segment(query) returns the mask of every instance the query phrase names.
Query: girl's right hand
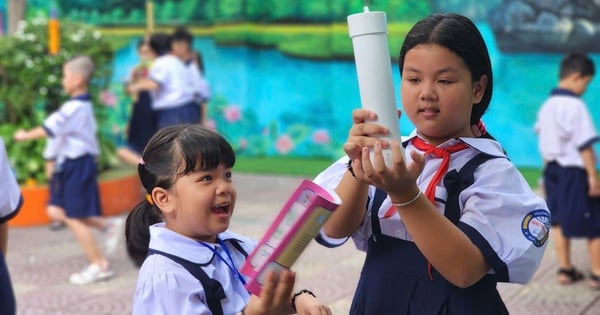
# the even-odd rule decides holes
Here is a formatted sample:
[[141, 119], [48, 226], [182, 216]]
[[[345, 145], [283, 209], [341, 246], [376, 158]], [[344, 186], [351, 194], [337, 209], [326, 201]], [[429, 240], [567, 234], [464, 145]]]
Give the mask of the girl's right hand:
[[277, 273], [274, 271], [269, 271], [266, 277], [265, 283], [263, 284], [260, 296], [252, 295], [244, 311], [244, 315], [273, 315], [292, 314], [293, 312], [291, 305], [291, 297], [293, 293], [295, 278], [295, 273], [287, 270], [282, 270]]
[[[353, 160], [361, 158], [361, 151], [363, 147], [373, 147], [376, 141], [381, 141], [384, 148], [388, 148], [390, 144], [375, 137], [379, 135], [385, 135], [389, 133], [389, 130], [383, 126], [375, 123], [367, 122], [378, 118], [375, 112], [365, 109], [356, 109], [352, 111], [353, 124], [349, 132], [349, 135], [347, 141], [343, 146], [344, 150], [349, 158]], [[397, 116], [400, 117], [400, 111]]]

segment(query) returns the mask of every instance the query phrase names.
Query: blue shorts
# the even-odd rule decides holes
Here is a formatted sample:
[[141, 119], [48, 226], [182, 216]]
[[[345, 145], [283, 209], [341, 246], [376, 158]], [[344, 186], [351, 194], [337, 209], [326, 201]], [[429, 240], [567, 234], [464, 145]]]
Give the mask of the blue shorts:
[[156, 118], [157, 130], [166, 127], [181, 124], [191, 124], [200, 122], [200, 108], [198, 104], [194, 102], [190, 102], [180, 106], [156, 111]]
[[589, 186], [585, 169], [574, 167], [564, 167], [559, 165], [555, 162], [549, 162], [544, 169], [544, 188], [546, 196], [546, 200], [551, 214], [551, 225], [561, 227], [563, 234], [567, 237], [584, 237], [589, 238], [600, 237], [600, 198], [588, 196]]
[[87, 218], [101, 215], [101, 208], [99, 190], [97, 176], [97, 167], [95, 157], [91, 155], [86, 155], [76, 159], [68, 159], [56, 167], [55, 171], [50, 182], [50, 197], [49, 204], [63, 208], [68, 218]]

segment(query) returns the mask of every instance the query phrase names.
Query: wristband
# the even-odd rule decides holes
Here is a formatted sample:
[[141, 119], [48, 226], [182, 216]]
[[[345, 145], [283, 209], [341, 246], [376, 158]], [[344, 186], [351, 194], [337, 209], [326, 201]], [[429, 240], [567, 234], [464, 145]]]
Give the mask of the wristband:
[[308, 294], [316, 298], [315, 294], [312, 292], [306, 289], [303, 289], [293, 295], [291, 299], [291, 306], [295, 313], [296, 312], [297, 312], [295, 303], [296, 297], [302, 294]]
[[418, 199], [422, 194], [423, 193], [419, 190], [416, 196], [414, 197], [410, 200], [406, 202], [402, 203], [393, 203], [392, 201], [392, 205], [396, 207], [402, 207], [407, 206], [417, 201]]

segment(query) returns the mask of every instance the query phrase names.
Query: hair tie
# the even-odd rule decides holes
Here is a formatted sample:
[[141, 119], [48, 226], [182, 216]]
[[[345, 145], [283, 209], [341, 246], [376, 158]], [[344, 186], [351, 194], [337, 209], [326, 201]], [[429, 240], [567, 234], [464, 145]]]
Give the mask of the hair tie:
[[144, 158], [140, 158], [139, 163], [141, 165], [145, 165], [145, 163], [143, 159]]
[[151, 195], [150, 194], [146, 194], [146, 201], [153, 206], [154, 206], [154, 203]]
[[471, 130], [475, 137], [480, 137], [486, 134], [486, 132], [487, 132], [484, 124], [482, 120], [479, 120], [478, 123], [471, 126]]

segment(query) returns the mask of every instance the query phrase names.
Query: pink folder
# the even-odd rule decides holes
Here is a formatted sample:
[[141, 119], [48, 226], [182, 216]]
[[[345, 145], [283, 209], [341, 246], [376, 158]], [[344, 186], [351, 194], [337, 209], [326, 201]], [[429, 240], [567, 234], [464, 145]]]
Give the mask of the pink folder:
[[241, 269], [241, 273], [249, 278], [245, 286], [251, 294], [260, 295], [261, 287], [268, 270], [276, 270], [289, 269], [308, 245], [316, 236], [322, 226], [341, 202], [340, 198], [332, 191], [326, 189], [309, 180], [304, 180], [294, 192], [258, 244], [254, 251], [249, 255]]

